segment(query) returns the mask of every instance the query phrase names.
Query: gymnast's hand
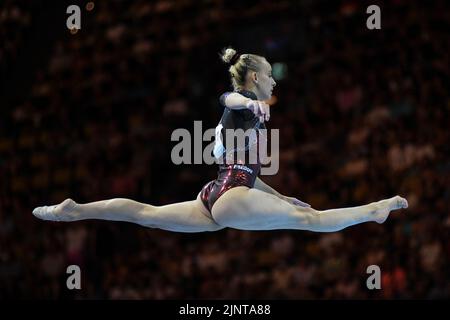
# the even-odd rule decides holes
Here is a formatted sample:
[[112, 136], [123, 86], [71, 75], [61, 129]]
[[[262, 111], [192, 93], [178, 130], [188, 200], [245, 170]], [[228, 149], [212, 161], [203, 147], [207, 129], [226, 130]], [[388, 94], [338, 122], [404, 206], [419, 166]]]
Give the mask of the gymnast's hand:
[[297, 199], [293, 197], [282, 196], [281, 198], [291, 204], [292, 204], [296, 206], [305, 207], [310, 207], [312, 206], [308, 204]]
[[270, 117], [270, 109], [269, 105], [265, 102], [263, 101], [253, 100], [249, 100], [246, 104], [247, 109], [251, 110], [257, 117], [259, 117], [260, 122], [269, 121]]

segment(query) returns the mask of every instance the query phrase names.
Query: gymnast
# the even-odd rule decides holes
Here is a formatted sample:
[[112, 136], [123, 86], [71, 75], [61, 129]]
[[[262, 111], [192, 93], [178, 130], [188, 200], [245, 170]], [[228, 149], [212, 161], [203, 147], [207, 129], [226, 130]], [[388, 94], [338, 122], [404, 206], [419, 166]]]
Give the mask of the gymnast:
[[[56, 205], [36, 207], [33, 211], [33, 215], [44, 220], [68, 222], [89, 219], [131, 222], [145, 227], [161, 229], [176, 232], [197, 232], [216, 231], [227, 227], [242, 230], [270, 230], [283, 229], [306, 230], [317, 232], [335, 232], [356, 224], [371, 222], [382, 223], [388, 218], [390, 211], [408, 207], [407, 200], [398, 196], [359, 206], [325, 210], [317, 210], [301, 200], [281, 194], [263, 182], [258, 176], [261, 170], [261, 162], [258, 154], [260, 139], [246, 139], [243, 150], [235, 148], [227, 150], [224, 131], [241, 129], [259, 131], [266, 128], [264, 123], [270, 120], [270, 108], [266, 101], [271, 98], [273, 88], [276, 84], [272, 76], [272, 67], [264, 57], [253, 54], [239, 54], [232, 48], [225, 48], [220, 58], [228, 65], [234, 91], [222, 94], [219, 100], [224, 107], [223, 115], [216, 129], [214, 156], [223, 160], [219, 164], [218, 177], [205, 185], [194, 200], [160, 206], [151, 205], [124, 198], [117, 198], [82, 204], [76, 202], [69, 198]], [[255, 153], [257, 161], [249, 161], [249, 155]]]

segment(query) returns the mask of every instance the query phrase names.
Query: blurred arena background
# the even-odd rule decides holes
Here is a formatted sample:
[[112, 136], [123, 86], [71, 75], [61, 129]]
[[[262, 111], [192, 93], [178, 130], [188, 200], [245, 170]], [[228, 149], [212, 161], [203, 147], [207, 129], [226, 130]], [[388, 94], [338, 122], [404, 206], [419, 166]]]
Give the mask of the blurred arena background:
[[[449, 131], [449, 36], [450, 6], [448, 1], [339, 1], [99, 0], [87, 11], [87, 1], [5, 0], [0, 3], [0, 298], [79, 299], [431, 299], [450, 298]], [[217, 98], [230, 88], [227, 69], [216, 53], [229, 44], [240, 52], [262, 54], [273, 64], [277, 83], [270, 128], [280, 128], [281, 157], [279, 174], [262, 179], [284, 194], [296, 196], [319, 209], [359, 205], [399, 194], [409, 199], [410, 209], [393, 213], [384, 225], [362, 224], [333, 234], [292, 231], [248, 232], [226, 229], [215, 233], [179, 234], [118, 222], [88, 221], [66, 224], [39, 221], [30, 214], [35, 206], [58, 203], [68, 197], [82, 203], [121, 196], [156, 205], [193, 199], [206, 182], [216, 177], [216, 165], [172, 165], [170, 134], [175, 128], [193, 129], [193, 120], [203, 120], [203, 128], [215, 127], [222, 113]], [[66, 289], [66, 266], [77, 263], [82, 270], [82, 291]], [[366, 267], [377, 263], [382, 270], [382, 291], [366, 289]], [[70, 32], [66, 27], [66, 7], [72, 3], [81, 7], [81, 30]], [[371, 4], [380, 5], [382, 30], [366, 29], [366, 7]]]

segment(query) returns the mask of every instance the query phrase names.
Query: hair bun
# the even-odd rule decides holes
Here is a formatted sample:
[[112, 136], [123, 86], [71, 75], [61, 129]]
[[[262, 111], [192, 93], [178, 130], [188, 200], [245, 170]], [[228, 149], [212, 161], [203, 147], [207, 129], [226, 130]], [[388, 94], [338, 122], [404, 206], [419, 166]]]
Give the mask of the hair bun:
[[226, 63], [233, 65], [235, 64], [239, 57], [239, 55], [235, 49], [231, 48], [226, 48], [228, 49], [225, 49], [222, 55], [222, 60]]

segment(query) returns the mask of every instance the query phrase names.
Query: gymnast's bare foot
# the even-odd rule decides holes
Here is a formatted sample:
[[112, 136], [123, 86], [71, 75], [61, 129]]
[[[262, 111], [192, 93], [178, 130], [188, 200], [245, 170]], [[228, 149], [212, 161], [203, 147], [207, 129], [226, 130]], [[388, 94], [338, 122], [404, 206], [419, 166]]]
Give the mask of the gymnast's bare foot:
[[406, 199], [399, 196], [396, 196], [391, 198], [382, 200], [375, 203], [375, 205], [376, 209], [371, 213], [373, 220], [374, 221], [381, 224], [382, 223], [388, 218], [390, 211], [399, 209], [404, 208], [408, 208], [408, 203]]
[[33, 215], [40, 219], [44, 220], [55, 221], [63, 221], [67, 222], [76, 220], [73, 211], [74, 208], [77, 204], [71, 199], [69, 198], [57, 205], [36, 207], [33, 211]]

